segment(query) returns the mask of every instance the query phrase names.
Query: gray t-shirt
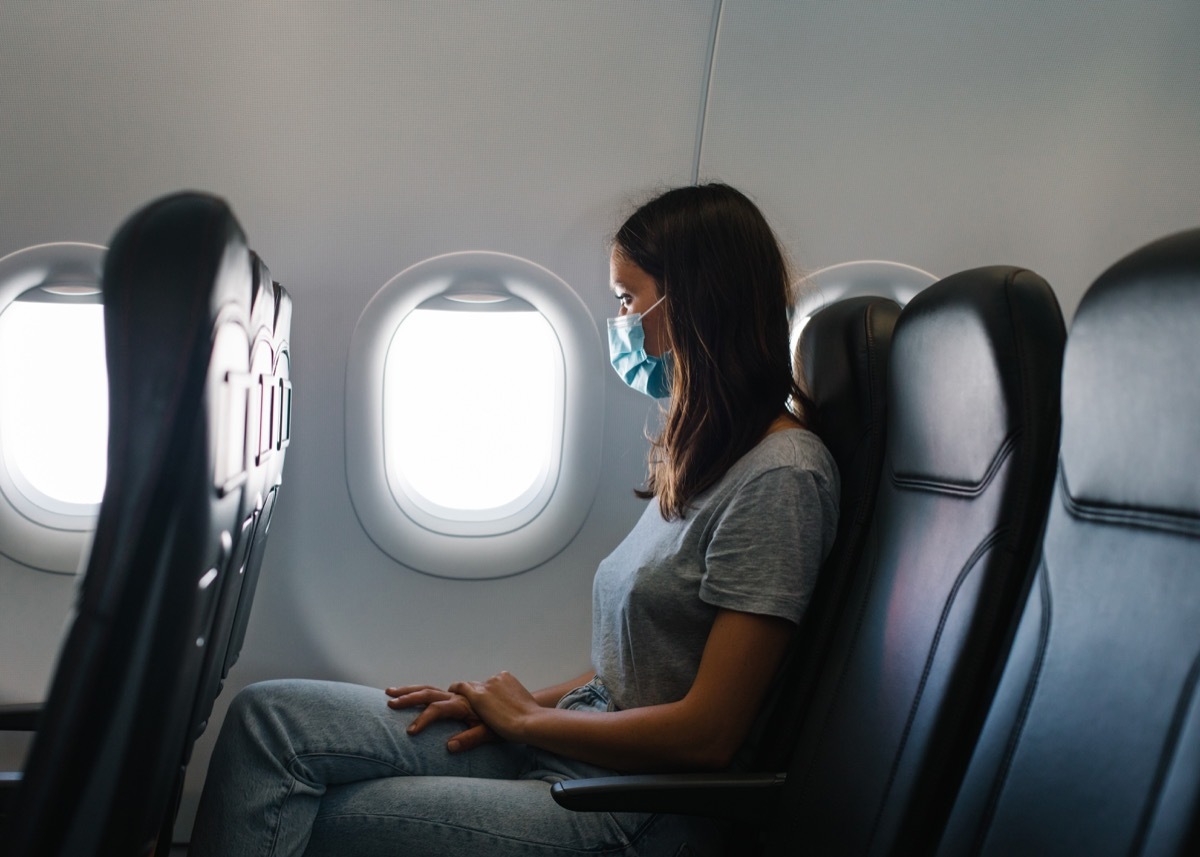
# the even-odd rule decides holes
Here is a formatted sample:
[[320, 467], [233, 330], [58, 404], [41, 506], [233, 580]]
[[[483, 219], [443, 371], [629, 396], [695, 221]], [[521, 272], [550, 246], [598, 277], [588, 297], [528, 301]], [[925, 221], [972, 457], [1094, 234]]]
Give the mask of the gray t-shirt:
[[771, 433], [737, 461], [715, 485], [697, 497], [683, 520], [664, 521], [658, 503], [652, 499], [638, 523], [615, 551], [600, 563], [593, 585], [593, 666], [619, 709], [673, 702], [684, 697], [692, 684], [718, 608], [781, 617], [798, 624], [808, 603], [820, 564], [829, 551], [836, 531], [839, 485], [835, 464], [820, 439], [805, 429], [789, 429]]

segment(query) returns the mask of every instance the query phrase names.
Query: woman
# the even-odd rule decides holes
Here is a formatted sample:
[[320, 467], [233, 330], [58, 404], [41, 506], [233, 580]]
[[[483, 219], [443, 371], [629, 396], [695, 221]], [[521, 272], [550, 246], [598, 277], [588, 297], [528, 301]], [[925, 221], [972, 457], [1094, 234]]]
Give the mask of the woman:
[[642, 771], [711, 770], [735, 766], [753, 747], [765, 716], [769, 689], [834, 535], [838, 494], [837, 473], [827, 450], [803, 427], [807, 400], [792, 380], [788, 336], [789, 278], [777, 241], [754, 203], [727, 185], [673, 189], [640, 207], [614, 236], [610, 281], [620, 308], [609, 324], [610, 361], [628, 384], [657, 398], [670, 398], [663, 430], [652, 442], [648, 480], [639, 496], [654, 500], [622, 544], [600, 564], [593, 586], [593, 672], [531, 693], [511, 673], [440, 688], [407, 685], [379, 691], [336, 683], [285, 681], [252, 685], [234, 700], [214, 754], [193, 837], [194, 855], [419, 854], [538, 855], [589, 853], [643, 855], [705, 853], [715, 848], [712, 824], [698, 819], [635, 813], [573, 813], [556, 806], [547, 791], [559, 779]]

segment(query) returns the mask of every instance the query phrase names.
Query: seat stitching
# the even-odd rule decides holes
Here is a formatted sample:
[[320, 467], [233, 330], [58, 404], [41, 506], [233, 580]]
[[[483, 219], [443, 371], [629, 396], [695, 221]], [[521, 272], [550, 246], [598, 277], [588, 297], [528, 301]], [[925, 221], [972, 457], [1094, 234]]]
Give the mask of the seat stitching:
[[976, 483], [958, 483], [935, 477], [912, 476], [899, 474], [892, 468], [890, 472], [891, 481], [896, 487], [942, 494], [970, 497], [977, 497], [986, 490], [1006, 459], [1012, 454], [1023, 432], [1019, 429], [1007, 436], [992, 458], [984, 475]]
[[1052, 605], [1048, 566], [1044, 554], [1039, 564], [1039, 588], [1042, 594], [1043, 604], [1037, 650], [1017, 718], [992, 788], [976, 840], [975, 851], [980, 852], [993, 824], [1001, 796], [1011, 772], [1011, 768], [1032, 704], [1039, 683], [1047, 652], [1052, 616]]
[[923, 695], [944, 630], [958, 593], [962, 585], [983, 557], [1005, 536], [1008, 528], [1002, 526], [992, 531], [977, 546], [960, 570], [944, 604], [932, 642], [929, 648], [923, 669], [893, 761], [885, 787], [878, 806], [868, 841], [868, 850], [877, 835], [887, 801], [896, 779], [912, 728], [922, 701]]
[[1162, 531], [1193, 537], [1200, 537], [1200, 516], [1188, 512], [1130, 506], [1107, 505], [1093, 501], [1080, 501], [1071, 494], [1066, 476], [1065, 468], [1060, 461], [1059, 480], [1064, 498], [1063, 503], [1069, 514], [1076, 519], [1107, 524]]
[[1186, 723], [1188, 711], [1196, 696], [1197, 685], [1200, 680], [1200, 653], [1194, 659], [1183, 684], [1166, 738], [1164, 742], [1148, 799], [1142, 813], [1134, 839], [1134, 846], [1131, 850], [1131, 854], [1139, 855], [1144, 852], [1155, 812], [1161, 803], [1166, 782], [1171, 763], [1178, 751], [1178, 744]]

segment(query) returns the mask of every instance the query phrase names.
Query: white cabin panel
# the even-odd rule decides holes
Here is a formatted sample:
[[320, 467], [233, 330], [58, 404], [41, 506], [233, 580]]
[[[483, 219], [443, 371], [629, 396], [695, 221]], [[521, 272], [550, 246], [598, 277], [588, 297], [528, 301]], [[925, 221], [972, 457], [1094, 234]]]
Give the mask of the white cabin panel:
[[1196, 225], [1200, 180], [1200, 66], [1196, 59], [1200, 6], [1190, 0], [1146, 4], [1047, 2], [874, 4], [724, 0], [699, 175], [720, 178], [754, 195], [799, 264], [807, 271], [855, 259], [894, 259], [943, 275], [986, 264], [1026, 265], [1048, 279], [1069, 319], [1086, 286], [1123, 253], [1160, 236]]

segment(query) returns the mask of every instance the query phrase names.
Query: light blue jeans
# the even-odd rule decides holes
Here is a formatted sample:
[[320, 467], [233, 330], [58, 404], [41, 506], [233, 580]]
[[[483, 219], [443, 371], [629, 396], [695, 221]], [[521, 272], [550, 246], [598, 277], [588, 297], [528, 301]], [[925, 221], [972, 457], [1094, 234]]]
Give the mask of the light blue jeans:
[[[551, 784], [563, 779], [610, 775], [614, 772], [518, 744], [494, 743], [451, 755], [444, 745], [463, 725], [441, 720], [412, 737], [405, 731], [416, 712], [390, 710], [383, 690], [339, 683], [286, 680], [251, 685], [234, 698], [214, 751], [193, 834], [190, 857], [266, 857], [340, 855], [359, 857], [411, 855], [479, 855], [483, 857], [574, 855], [673, 856], [719, 854], [720, 827], [707, 820], [639, 813], [577, 813], [560, 808], [549, 795]], [[602, 684], [594, 683], [565, 696], [563, 706], [606, 710], [610, 705]]]

